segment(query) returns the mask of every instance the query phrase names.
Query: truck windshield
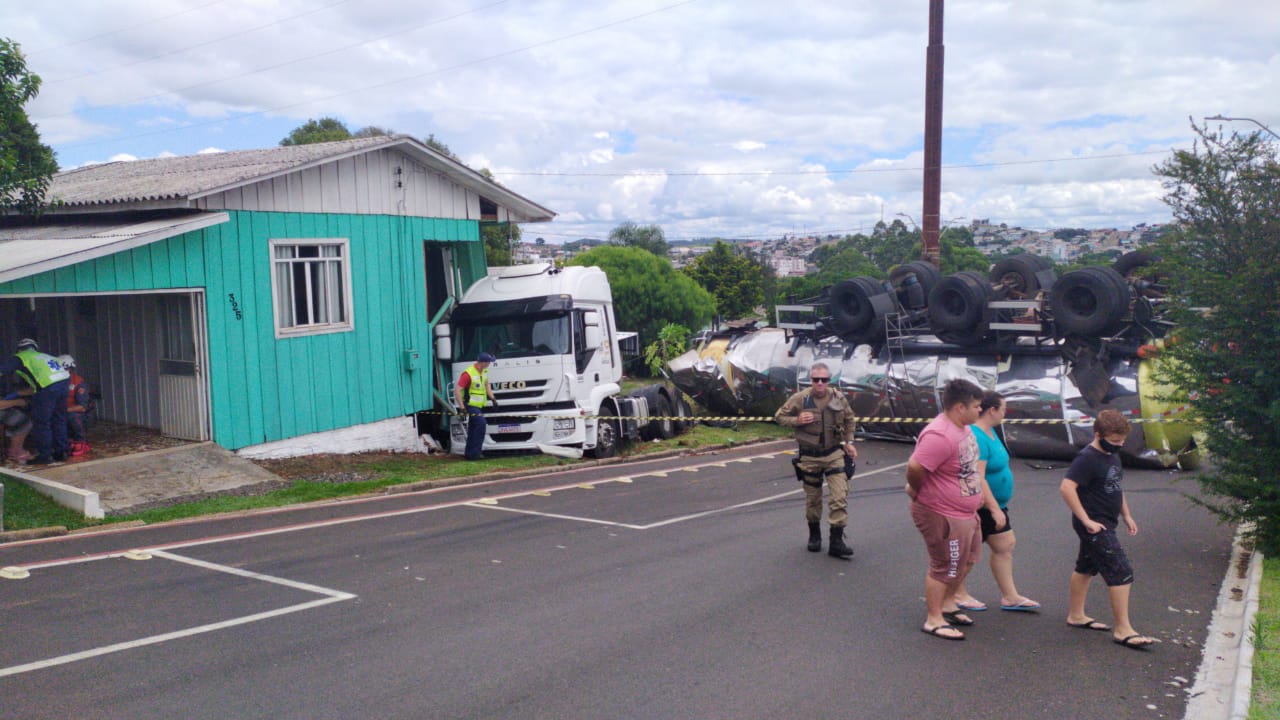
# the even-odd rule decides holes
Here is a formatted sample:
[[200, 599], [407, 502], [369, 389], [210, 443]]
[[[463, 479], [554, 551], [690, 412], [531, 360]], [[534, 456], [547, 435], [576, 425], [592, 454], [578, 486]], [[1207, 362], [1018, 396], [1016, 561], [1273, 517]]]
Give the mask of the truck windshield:
[[565, 315], [542, 316], [510, 318], [495, 318], [482, 324], [468, 323], [457, 328], [458, 345], [456, 358], [472, 360], [481, 352], [489, 352], [499, 359], [505, 358], [567, 354], [571, 352], [569, 316]]

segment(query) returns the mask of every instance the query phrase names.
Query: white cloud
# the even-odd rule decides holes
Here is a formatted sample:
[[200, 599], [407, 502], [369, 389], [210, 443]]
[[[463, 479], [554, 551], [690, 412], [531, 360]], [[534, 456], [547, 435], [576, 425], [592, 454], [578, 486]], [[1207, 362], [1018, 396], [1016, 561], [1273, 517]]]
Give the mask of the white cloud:
[[[474, 167], [490, 167], [506, 186], [561, 213], [555, 224], [528, 230], [549, 237], [603, 236], [621, 220], [660, 224], [674, 238], [710, 233], [750, 237], [817, 227], [856, 230], [900, 211], [919, 217], [927, 12], [923, 3], [778, 3], [767, 0], [705, 0], [664, 10], [663, 0], [584, 4], [542, 0], [494, 5], [457, 0], [428, 3], [381, 0], [324, 7], [305, 0], [234, 0], [191, 8], [169, 0], [63, 0], [57, 3], [0, 3], [0, 27], [21, 44], [45, 86], [28, 110], [65, 167], [116, 155], [140, 157], [271, 146], [308, 118], [333, 115], [355, 128], [373, 124], [421, 137], [433, 134]], [[1280, 128], [1280, 3], [1240, 2], [1225, 10], [1200, 0], [953, 1], [947, 4], [943, 215], [1035, 226], [1122, 226], [1168, 219], [1152, 168], [1170, 148], [1191, 146], [1189, 119], [1220, 113], [1248, 116]]]

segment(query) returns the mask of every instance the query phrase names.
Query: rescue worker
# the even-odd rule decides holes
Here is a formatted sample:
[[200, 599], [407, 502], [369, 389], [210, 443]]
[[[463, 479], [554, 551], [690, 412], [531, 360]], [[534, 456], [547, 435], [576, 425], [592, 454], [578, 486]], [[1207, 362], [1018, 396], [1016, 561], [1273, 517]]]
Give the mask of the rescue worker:
[[822, 543], [821, 530], [823, 488], [824, 480], [828, 487], [828, 520], [830, 527], [829, 556], [845, 559], [852, 557], [854, 551], [844, 542], [844, 530], [847, 524], [847, 500], [848, 486], [857, 452], [853, 442], [856, 422], [853, 411], [843, 394], [831, 388], [831, 371], [825, 363], [812, 364], [810, 371], [810, 387], [791, 396], [775, 414], [774, 420], [780, 425], [794, 428], [799, 447], [799, 454], [792, 462], [799, 480], [803, 483], [806, 501], [805, 512], [809, 533], [807, 548], [810, 552], [820, 552]]
[[87, 454], [91, 449], [87, 441], [87, 428], [94, 405], [89, 386], [85, 379], [75, 371], [76, 365], [74, 358], [67, 353], [57, 357], [59, 362], [70, 374], [68, 393], [66, 401], [67, 408], [69, 444], [71, 457], [77, 457]]
[[30, 393], [29, 411], [33, 424], [31, 435], [37, 454], [28, 464], [37, 465], [66, 461], [69, 448], [67, 428], [66, 400], [68, 396], [70, 373], [52, 356], [40, 352], [36, 341], [28, 338], [19, 341], [17, 353], [0, 361], [0, 375], [12, 374], [24, 381], [30, 390], [23, 388], [22, 394]]
[[487, 422], [482, 409], [487, 405], [496, 405], [488, 380], [487, 370], [495, 358], [489, 352], [481, 352], [475, 363], [464, 371], [455, 388], [455, 398], [460, 412], [465, 412], [467, 417], [467, 437], [464, 456], [467, 460], [483, 459], [482, 448], [487, 428]]

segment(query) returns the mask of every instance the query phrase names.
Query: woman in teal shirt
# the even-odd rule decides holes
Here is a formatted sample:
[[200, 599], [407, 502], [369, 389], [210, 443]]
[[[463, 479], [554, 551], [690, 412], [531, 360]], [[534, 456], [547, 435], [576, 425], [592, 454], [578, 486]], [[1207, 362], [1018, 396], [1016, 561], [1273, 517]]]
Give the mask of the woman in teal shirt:
[[[970, 428], [977, 440], [979, 451], [979, 473], [985, 480], [982, 491], [984, 502], [978, 512], [982, 535], [990, 550], [990, 567], [1001, 593], [1001, 609], [1008, 611], [1034, 612], [1039, 610], [1040, 604], [1018, 593], [1012, 574], [1013, 552], [1016, 540], [1008, 516], [1008, 504], [1013, 494], [1013, 477], [1009, 464], [1009, 454], [994, 428], [1003, 422], [1006, 410], [1005, 400], [998, 392], [987, 391], [981, 402], [979, 419]], [[970, 595], [962, 583], [956, 593], [957, 604], [962, 610], [979, 611], [988, 609], [984, 603]]]

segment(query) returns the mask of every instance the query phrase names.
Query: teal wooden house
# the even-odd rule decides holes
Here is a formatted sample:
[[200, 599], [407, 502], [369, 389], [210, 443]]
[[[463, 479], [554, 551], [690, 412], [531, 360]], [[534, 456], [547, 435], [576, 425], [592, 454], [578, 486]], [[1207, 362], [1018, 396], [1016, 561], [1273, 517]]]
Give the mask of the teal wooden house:
[[396, 437], [417, 439], [413, 416], [434, 406], [440, 391], [432, 347], [432, 326], [461, 292], [486, 271], [480, 223], [549, 221], [554, 213], [407, 136], [386, 136], [329, 143], [87, 166], [54, 176], [49, 195], [60, 204], [37, 220], [0, 216], [0, 352], [8, 352], [21, 337], [35, 337], [45, 353], [74, 355], [78, 369], [98, 392], [100, 417], [251, 453], [264, 448], [293, 448], [295, 454], [352, 442], [365, 447], [396, 447]]

